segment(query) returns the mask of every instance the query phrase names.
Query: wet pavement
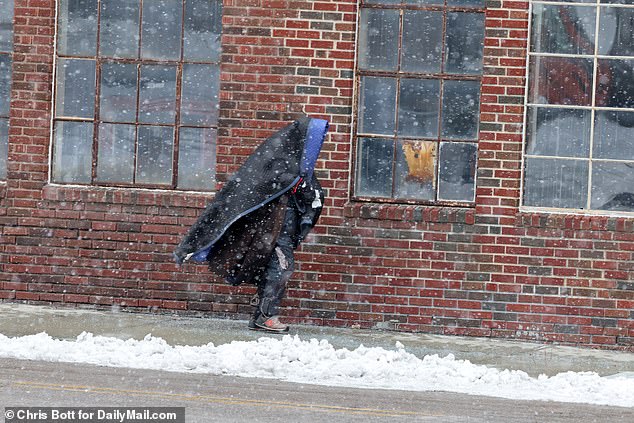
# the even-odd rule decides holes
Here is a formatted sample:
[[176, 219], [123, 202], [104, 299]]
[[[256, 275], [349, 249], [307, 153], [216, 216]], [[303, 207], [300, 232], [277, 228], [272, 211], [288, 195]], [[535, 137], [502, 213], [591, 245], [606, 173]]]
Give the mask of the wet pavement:
[[[594, 371], [601, 375], [609, 375], [624, 372], [634, 372], [634, 353], [601, 350], [506, 340], [406, 333], [387, 331], [320, 327], [294, 325], [289, 333], [299, 335], [302, 340], [325, 339], [336, 348], [355, 349], [360, 345], [393, 349], [398, 341], [403, 344], [406, 350], [420, 358], [430, 354], [446, 355], [453, 354], [456, 358], [501, 369], [522, 370], [533, 376], [544, 374], [550, 376], [567, 371]], [[142, 339], [148, 334], [165, 339], [171, 345], [202, 345], [212, 342], [215, 346], [235, 341], [255, 340], [263, 336], [276, 336], [248, 330], [245, 321], [229, 320], [156, 314], [143, 314], [126, 312], [116, 307], [108, 311], [4, 303], [0, 305], [0, 333], [10, 337], [34, 334], [44, 332], [55, 338], [74, 339], [83, 332], [123, 339]]]

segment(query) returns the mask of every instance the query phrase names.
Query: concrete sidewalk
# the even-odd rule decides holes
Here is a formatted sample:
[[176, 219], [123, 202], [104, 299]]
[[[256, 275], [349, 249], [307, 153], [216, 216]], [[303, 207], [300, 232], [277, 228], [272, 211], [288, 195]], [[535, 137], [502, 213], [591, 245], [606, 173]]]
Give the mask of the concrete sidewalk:
[[[533, 376], [544, 374], [551, 376], [564, 371], [594, 371], [601, 375], [609, 375], [624, 372], [634, 372], [634, 353], [610, 351], [483, 338], [475, 338], [404, 333], [387, 331], [316, 327], [312, 326], [292, 326], [290, 334], [297, 334], [302, 339], [325, 339], [336, 348], [356, 349], [359, 345], [394, 349], [396, 342], [403, 344], [408, 352], [420, 357], [431, 354], [445, 355], [452, 354], [457, 358], [501, 369], [522, 370]], [[45, 332], [54, 338], [73, 339], [82, 332], [125, 339], [141, 339], [148, 334], [165, 339], [170, 345], [202, 345], [211, 342], [216, 345], [237, 341], [249, 341], [265, 336], [281, 336], [248, 330], [244, 321], [130, 313], [114, 308], [110, 311], [101, 311], [4, 303], [0, 305], [0, 333], [6, 336], [15, 337]]]

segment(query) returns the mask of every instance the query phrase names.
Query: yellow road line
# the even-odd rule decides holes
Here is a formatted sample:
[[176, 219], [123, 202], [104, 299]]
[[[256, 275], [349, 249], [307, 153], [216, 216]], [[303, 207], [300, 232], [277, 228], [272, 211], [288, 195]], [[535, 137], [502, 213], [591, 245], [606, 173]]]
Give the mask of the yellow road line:
[[231, 405], [238, 405], [261, 406], [281, 408], [292, 408], [339, 413], [389, 417], [410, 416], [439, 417], [443, 415], [407, 411], [391, 410], [385, 410], [369, 408], [349, 407], [318, 404], [309, 404], [278, 401], [270, 401], [247, 399], [239, 399], [227, 397], [204, 395], [183, 394], [154, 391], [123, 389], [78, 385], [53, 384], [36, 382], [18, 381], [13, 384], [38, 389], [45, 389], [57, 391], [64, 391], [90, 393], [115, 394], [119, 394], [173, 399], [203, 403], [219, 403]]

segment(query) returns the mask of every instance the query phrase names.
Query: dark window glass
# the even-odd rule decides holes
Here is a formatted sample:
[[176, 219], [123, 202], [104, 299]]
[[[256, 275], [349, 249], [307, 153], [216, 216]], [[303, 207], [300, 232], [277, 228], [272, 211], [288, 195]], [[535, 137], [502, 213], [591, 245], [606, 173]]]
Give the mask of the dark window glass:
[[139, 122], [145, 123], [168, 124], [174, 124], [175, 114], [176, 92], [176, 66], [143, 65], [140, 72], [139, 113]]
[[398, 10], [377, 9], [361, 9], [360, 22], [359, 42], [360, 46], [359, 59], [359, 67], [363, 69], [386, 70], [396, 70], [398, 60], [399, 20], [399, 14]]
[[439, 188], [438, 193], [439, 199], [445, 200], [466, 201], [474, 201], [475, 193], [475, 178], [477, 147], [476, 143], [440, 142], [439, 169]]
[[0, 52], [11, 52], [13, 49], [13, 28], [14, 6], [14, 0], [0, 0], [0, 9], [2, 12], [0, 15]]
[[559, 208], [569, 208], [582, 209], [586, 208], [588, 192], [588, 180], [589, 172], [587, 160], [552, 159], [548, 158], [526, 158], [525, 170], [524, 205]]
[[166, 60], [179, 60], [181, 53], [182, 4], [182, 0], [163, 0], [159, 1], [144, 1], [142, 13], [141, 57], [145, 59]]
[[7, 176], [8, 146], [10, 103], [10, 94], [11, 88], [13, 37], [14, 0], [0, 0], [0, 41], [0, 180], [5, 180]]
[[445, 81], [443, 85], [442, 128], [442, 136], [453, 139], [468, 139], [475, 140], [478, 134], [479, 112], [479, 82], [475, 81]]
[[99, 127], [98, 148], [97, 181], [120, 183], [132, 183], [134, 171], [134, 159], [136, 135], [136, 127], [132, 125], [108, 124], [101, 124]]
[[[603, 159], [634, 160], [634, 111], [630, 112], [622, 111], [597, 111], [595, 115], [595, 140], [593, 144], [593, 157]], [[634, 179], [631, 183], [634, 191]]]
[[8, 145], [8, 118], [0, 118], [0, 179], [6, 179], [7, 175], [7, 167]]
[[594, 38], [596, 29], [596, 8], [592, 7], [561, 5], [543, 4], [535, 3], [533, 9], [533, 13], [531, 37], [531, 47], [533, 51], [543, 53], [570, 54], [592, 54], [594, 50]]
[[195, 125], [199, 126], [216, 125], [218, 117], [218, 110], [216, 106], [218, 105], [219, 85], [219, 67], [210, 65], [186, 64], [183, 68], [183, 73], [181, 107], [181, 123], [187, 125]]
[[72, 56], [94, 56], [96, 51], [97, 41], [97, 0], [62, 0], [60, 3], [59, 13], [58, 54]]
[[569, 157], [588, 157], [590, 145], [591, 115], [590, 111], [581, 109], [557, 108], [531, 107], [527, 111], [526, 153], [533, 155]]
[[184, 42], [184, 60], [209, 61], [219, 61], [221, 50], [220, 37], [221, 33], [222, 3], [219, 1], [190, 1], [185, 1]]
[[363, 133], [382, 134], [393, 134], [395, 127], [396, 85], [397, 80], [393, 78], [373, 77], [362, 77], [360, 90], [359, 107], [359, 131]]
[[451, 6], [462, 7], [466, 7], [470, 6], [475, 7], [484, 7], [484, 0], [447, 0], [447, 5]]
[[11, 72], [12, 62], [10, 54], [0, 54], [0, 116], [8, 117], [9, 113], [10, 98], [11, 80]]
[[596, 105], [605, 107], [634, 108], [634, 60], [598, 59], [597, 82]]
[[137, 58], [139, 49], [139, 20], [140, 12], [139, 3], [127, 0], [101, 0], [100, 31], [100, 54], [105, 57], [126, 58]]
[[92, 161], [92, 152], [93, 124], [89, 122], [76, 122], [58, 121], [55, 125], [55, 139], [53, 177], [53, 182], [72, 183], [91, 183]]
[[623, 211], [634, 212], [634, 163], [594, 161], [592, 167], [592, 190], [591, 207], [594, 209], [616, 211]]
[[530, 73], [535, 76], [529, 86], [529, 99], [530, 103], [561, 105], [584, 106], [590, 106], [592, 98], [593, 64], [592, 59], [567, 57], [533, 56], [530, 60]]
[[398, 110], [398, 133], [401, 136], [412, 137], [438, 137], [438, 124], [440, 93], [440, 81], [431, 79], [402, 79], [400, 87], [400, 100]]
[[215, 170], [213, 165], [216, 161], [216, 146], [217, 130], [210, 128], [181, 128], [180, 132], [179, 155], [178, 188], [183, 189], [201, 189], [201, 183], [207, 184], [207, 190], [214, 190]]
[[401, 70], [408, 72], [420, 72], [433, 73], [440, 72], [442, 60], [442, 37], [443, 15], [441, 11], [405, 11], [403, 14], [403, 34], [401, 56]]
[[57, 66], [58, 82], [56, 89], [56, 116], [62, 117], [93, 118], [95, 109], [95, 60], [73, 59], [59, 59]]
[[133, 64], [117, 63], [106, 63], [102, 65], [101, 73], [100, 102], [100, 116], [102, 120], [116, 122], [136, 122], [137, 109], [136, 105], [137, 99], [137, 66]]
[[481, 74], [483, 67], [484, 18], [484, 14], [480, 13], [448, 12], [447, 15], [447, 25], [445, 41], [446, 51], [446, 72], [454, 74]]
[[359, 171], [356, 183], [356, 193], [361, 196], [382, 197], [391, 197], [392, 191], [393, 172], [392, 168], [393, 164], [394, 146], [393, 141], [388, 139], [371, 139], [363, 138], [359, 140], [357, 155], [357, 166]]
[[138, 126], [138, 146], [136, 176], [136, 181], [141, 183], [153, 185], [164, 185], [171, 184], [172, 180], [173, 146], [173, 127], [147, 126]]

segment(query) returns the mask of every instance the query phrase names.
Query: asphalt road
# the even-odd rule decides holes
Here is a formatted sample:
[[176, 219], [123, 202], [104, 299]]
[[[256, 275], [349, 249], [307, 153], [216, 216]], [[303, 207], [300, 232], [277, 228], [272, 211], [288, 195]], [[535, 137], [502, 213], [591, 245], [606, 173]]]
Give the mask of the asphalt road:
[[591, 405], [532, 401], [521, 401], [439, 392], [417, 392], [378, 390], [367, 390], [288, 383], [273, 380], [100, 367], [82, 364], [55, 363], [9, 359], [0, 359], [0, 414], [4, 413], [4, 407], [17, 406], [48, 407], [186, 407], [186, 423], [229, 422], [317, 422], [463, 422], [503, 423], [514, 422], [634, 422], [634, 409]]

